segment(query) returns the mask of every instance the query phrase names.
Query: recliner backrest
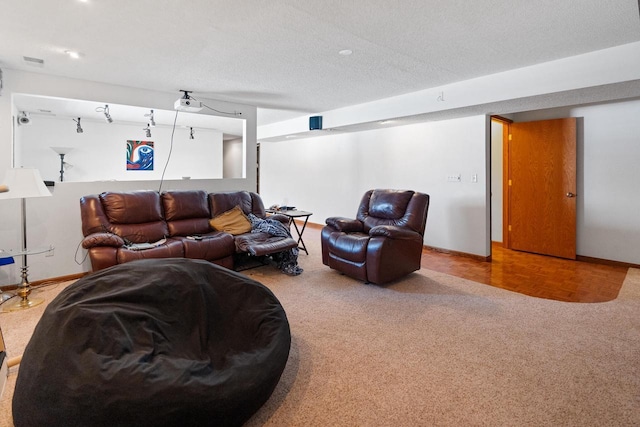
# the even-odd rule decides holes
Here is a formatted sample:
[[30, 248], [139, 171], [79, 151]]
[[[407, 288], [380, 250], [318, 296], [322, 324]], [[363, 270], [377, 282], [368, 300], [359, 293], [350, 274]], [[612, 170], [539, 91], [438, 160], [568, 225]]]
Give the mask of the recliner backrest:
[[108, 224], [105, 231], [109, 231], [135, 243], [156, 242], [169, 234], [164, 218], [160, 201], [160, 195], [154, 191], [135, 191], [133, 192], [104, 192], [99, 195]]
[[173, 190], [163, 192], [161, 196], [162, 205], [170, 236], [183, 236], [205, 234], [211, 231], [209, 223], [210, 215], [207, 191], [200, 190]]
[[364, 225], [364, 231], [367, 232], [372, 228], [379, 225], [391, 225], [411, 229], [424, 236], [424, 232], [429, 201], [429, 195], [408, 190], [373, 189], [366, 192], [362, 199], [358, 210], [357, 217]]
[[241, 208], [245, 214], [251, 213], [260, 218], [266, 218], [266, 212], [262, 200], [258, 194], [247, 191], [235, 191], [233, 192], [228, 192], [210, 193], [209, 196], [211, 215], [213, 217], [217, 216], [237, 206]]

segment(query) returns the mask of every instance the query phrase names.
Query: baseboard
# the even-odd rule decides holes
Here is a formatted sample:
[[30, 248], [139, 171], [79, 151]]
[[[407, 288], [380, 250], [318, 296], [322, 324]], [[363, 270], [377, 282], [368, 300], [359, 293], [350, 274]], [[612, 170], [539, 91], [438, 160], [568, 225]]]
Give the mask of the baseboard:
[[491, 262], [491, 256], [483, 256], [456, 251], [425, 245], [423, 245], [423, 251], [429, 251], [463, 257], [473, 259], [478, 261], [487, 262]]
[[577, 255], [575, 260], [590, 263], [599, 264], [617, 267], [630, 268], [640, 268], [640, 264], [636, 264], [616, 261], [603, 259]]
[[[42, 280], [35, 281], [28, 283], [33, 289], [39, 286], [68, 281], [78, 279], [83, 277], [90, 273], [85, 272], [83, 273], [79, 273]], [[13, 285], [6, 285], [0, 286], [1, 291], [8, 291], [17, 289], [18, 284]]]
[[[320, 230], [324, 227], [324, 225], [311, 222], [307, 222], [307, 223], [306, 227]], [[300, 226], [304, 225], [304, 221], [302, 220], [295, 220], [296, 223]]]

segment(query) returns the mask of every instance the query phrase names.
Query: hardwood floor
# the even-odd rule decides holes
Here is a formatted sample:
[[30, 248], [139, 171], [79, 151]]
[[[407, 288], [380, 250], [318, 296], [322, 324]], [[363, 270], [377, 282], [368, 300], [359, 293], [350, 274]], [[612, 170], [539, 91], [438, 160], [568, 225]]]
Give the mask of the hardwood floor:
[[[629, 268], [581, 261], [575, 261], [503, 249], [501, 244], [493, 243], [492, 248], [492, 258], [491, 262], [424, 249], [422, 256], [422, 268], [433, 270], [469, 280], [535, 297], [567, 302], [593, 303], [610, 301], [616, 299]], [[314, 241], [319, 246], [321, 225], [309, 223], [304, 235], [305, 240]]]
[[594, 303], [614, 300], [618, 295], [628, 269], [624, 267], [569, 260], [504, 249], [499, 243], [492, 245], [492, 261], [488, 262], [455, 255], [441, 253], [427, 249], [423, 250], [422, 261], [423, 268], [434, 270], [481, 283], [536, 297], [568, 302]]

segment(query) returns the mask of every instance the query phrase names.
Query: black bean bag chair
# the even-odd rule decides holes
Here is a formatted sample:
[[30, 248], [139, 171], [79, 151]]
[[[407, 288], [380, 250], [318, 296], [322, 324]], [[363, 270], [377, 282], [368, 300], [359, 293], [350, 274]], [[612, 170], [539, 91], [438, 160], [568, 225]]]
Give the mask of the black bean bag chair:
[[242, 425], [267, 401], [279, 380], [288, 358], [291, 340], [289, 325], [283, 308], [271, 291], [259, 283], [240, 274], [204, 261], [184, 259], [158, 259], [136, 261], [115, 266], [87, 276], [64, 290], [48, 306], [25, 350], [18, 374], [13, 401], [14, 426], [193, 426]]

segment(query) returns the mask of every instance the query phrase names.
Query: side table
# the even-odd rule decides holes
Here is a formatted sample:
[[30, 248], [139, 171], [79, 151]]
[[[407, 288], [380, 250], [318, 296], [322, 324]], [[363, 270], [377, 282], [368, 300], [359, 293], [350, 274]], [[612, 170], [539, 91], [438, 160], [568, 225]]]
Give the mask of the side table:
[[[296, 232], [298, 237], [297, 241], [299, 249], [304, 250], [307, 255], [309, 254], [305, 244], [302, 238], [305, 229], [309, 218], [312, 214], [312, 212], [297, 210], [277, 210], [267, 209], [266, 212], [273, 214], [282, 214], [290, 218], [290, 222], [293, 223]], [[297, 218], [304, 218], [304, 222], [301, 228], [299, 230], [297, 223], [293, 220]]]

